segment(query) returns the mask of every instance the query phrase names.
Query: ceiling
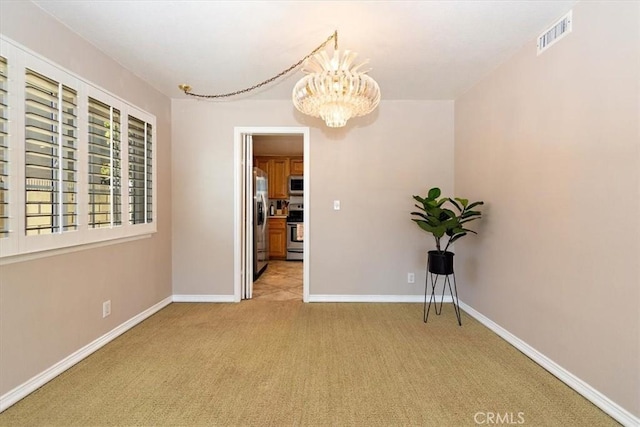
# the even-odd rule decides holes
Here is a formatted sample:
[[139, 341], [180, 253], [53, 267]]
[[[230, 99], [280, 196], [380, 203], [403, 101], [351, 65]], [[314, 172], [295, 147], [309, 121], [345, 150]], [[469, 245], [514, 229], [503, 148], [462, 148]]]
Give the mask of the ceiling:
[[[576, 0], [494, 1], [473, 0], [459, 1], [161, 1], [136, 0], [118, 1], [36, 0], [38, 6], [131, 71], [171, 98], [187, 97], [176, 87], [181, 83], [189, 83], [195, 93], [225, 93], [252, 86], [277, 74], [300, 60], [323, 42], [337, 29], [339, 34], [339, 48], [358, 52], [361, 60], [370, 59], [370, 75], [379, 83], [383, 99], [455, 99], [552, 24], [575, 4]], [[262, 99], [290, 99], [292, 88], [304, 74], [298, 69], [285, 77], [239, 98]]]
[[253, 156], [303, 156], [304, 150], [303, 138], [302, 134], [296, 135], [286, 134], [288, 135], [253, 135]]

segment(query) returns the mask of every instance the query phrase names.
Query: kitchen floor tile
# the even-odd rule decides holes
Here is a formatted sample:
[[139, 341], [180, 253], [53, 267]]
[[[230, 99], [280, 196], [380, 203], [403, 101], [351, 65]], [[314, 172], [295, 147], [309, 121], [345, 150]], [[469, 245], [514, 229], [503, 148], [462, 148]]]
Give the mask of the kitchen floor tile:
[[267, 268], [258, 279], [254, 282], [253, 289], [253, 299], [280, 301], [293, 300], [302, 300], [303, 288], [303, 263], [298, 261], [289, 261], [271, 260], [268, 265]]

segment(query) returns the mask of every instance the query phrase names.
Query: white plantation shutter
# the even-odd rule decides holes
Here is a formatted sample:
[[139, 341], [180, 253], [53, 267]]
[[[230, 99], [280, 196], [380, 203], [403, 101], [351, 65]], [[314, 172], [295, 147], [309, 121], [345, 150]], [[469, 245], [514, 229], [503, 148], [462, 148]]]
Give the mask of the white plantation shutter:
[[153, 188], [152, 157], [153, 159], [152, 144], [152, 126], [151, 124], [130, 115], [128, 120], [129, 176], [129, 212], [130, 216], [129, 220], [130, 224], [135, 224], [148, 223], [152, 222]]
[[0, 264], [22, 260], [25, 255], [41, 252], [46, 256], [68, 248], [147, 236], [157, 231], [155, 157], [155, 117], [110, 93], [7, 40], [0, 33]]
[[121, 172], [121, 116], [120, 111], [106, 104], [89, 97], [88, 106], [88, 151], [89, 219], [88, 223], [90, 228], [110, 227], [122, 224]]
[[77, 229], [77, 95], [76, 91], [26, 68], [25, 79], [25, 204], [26, 225], [25, 230], [27, 235], [58, 233]]
[[0, 238], [7, 237], [9, 233], [9, 227], [8, 223], [9, 215], [9, 194], [8, 183], [9, 179], [8, 160], [9, 153], [8, 140], [8, 90], [7, 67], [7, 61], [5, 57], [0, 57]]
[[151, 223], [153, 220], [153, 155], [152, 147], [153, 149], [152, 141], [153, 129], [151, 123], [145, 123], [146, 135], [146, 197], [145, 195], [146, 203], [146, 223]]

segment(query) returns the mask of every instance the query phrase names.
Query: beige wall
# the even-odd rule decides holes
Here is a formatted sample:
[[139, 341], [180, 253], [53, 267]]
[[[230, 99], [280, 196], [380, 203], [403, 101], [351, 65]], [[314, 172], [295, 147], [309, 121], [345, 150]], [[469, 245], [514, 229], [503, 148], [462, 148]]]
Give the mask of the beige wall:
[[[409, 219], [413, 195], [436, 185], [451, 193], [455, 177], [456, 195], [487, 201], [486, 216], [479, 225], [480, 236], [461, 241], [456, 247], [460, 298], [638, 416], [640, 278], [640, 233], [637, 219], [640, 215], [639, 80], [638, 3], [579, 3], [574, 10], [575, 32], [538, 58], [533, 42], [455, 102], [455, 154], [453, 101], [383, 101], [378, 111], [368, 118], [352, 120], [347, 130], [332, 130], [295, 112], [289, 101], [244, 101], [221, 103], [169, 100], [28, 3], [3, 1], [0, 16], [2, 33], [158, 117], [159, 232], [149, 239], [3, 266], [0, 275], [0, 396], [155, 303], [173, 294], [231, 295], [233, 291], [233, 126], [309, 126], [311, 130], [311, 294], [382, 295], [419, 295], [424, 289], [424, 253], [433, 244]], [[111, 298], [113, 314], [102, 320], [101, 302]], [[416, 284], [406, 284], [406, 272], [416, 272]], [[341, 199], [342, 211], [332, 211], [332, 200]]]
[[[318, 120], [305, 118], [296, 113], [290, 101], [242, 101], [223, 103], [200, 102], [192, 100], [172, 100], [173, 120], [173, 282], [175, 295], [233, 295], [234, 219], [234, 156], [234, 126], [310, 126], [310, 229], [310, 294], [379, 295], [419, 295], [424, 289], [424, 253], [432, 243], [410, 220], [409, 214], [413, 205], [412, 194], [425, 193], [428, 186], [437, 185], [448, 191], [453, 189], [453, 101], [383, 101], [373, 116], [350, 120], [347, 129], [330, 130]], [[416, 272], [416, 284], [406, 284], [408, 271]], [[341, 200], [342, 210], [333, 212], [333, 199]]]
[[455, 102], [455, 188], [458, 195], [486, 201], [486, 217], [480, 225], [480, 237], [458, 244], [460, 298], [637, 416], [640, 416], [640, 295], [639, 291], [640, 145], [639, 119], [640, 67], [640, 2], [579, 2], [573, 10], [573, 32], [538, 57], [534, 40], [524, 46], [520, 52]]
[[[170, 101], [87, 43], [47, 16], [30, 2], [3, 2], [0, 8], [0, 27], [2, 34], [157, 117], [158, 231], [151, 238], [35, 260], [0, 266], [0, 395], [4, 394], [156, 303], [171, 295], [171, 272], [170, 249], [171, 227]], [[102, 320], [102, 301], [112, 300], [112, 315]]]

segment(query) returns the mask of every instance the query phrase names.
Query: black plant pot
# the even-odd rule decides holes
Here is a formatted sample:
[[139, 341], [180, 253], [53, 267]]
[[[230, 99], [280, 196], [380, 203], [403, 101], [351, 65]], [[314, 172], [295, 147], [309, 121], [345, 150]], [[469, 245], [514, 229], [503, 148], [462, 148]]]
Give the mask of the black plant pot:
[[433, 250], [428, 252], [428, 260], [429, 272], [435, 274], [442, 275], [446, 275], [453, 274], [454, 270], [453, 265], [453, 261], [454, 253], [446, 251], [447, 252], [440, 252]]

